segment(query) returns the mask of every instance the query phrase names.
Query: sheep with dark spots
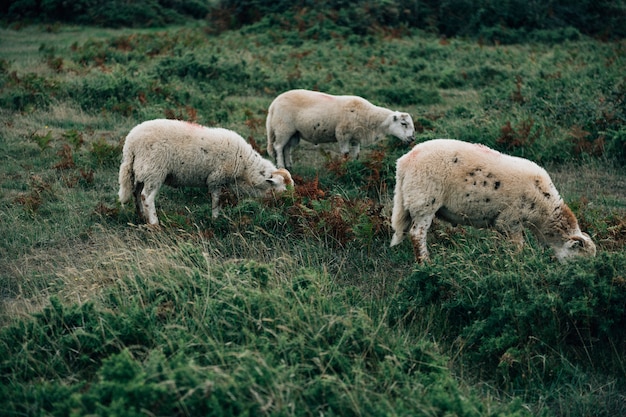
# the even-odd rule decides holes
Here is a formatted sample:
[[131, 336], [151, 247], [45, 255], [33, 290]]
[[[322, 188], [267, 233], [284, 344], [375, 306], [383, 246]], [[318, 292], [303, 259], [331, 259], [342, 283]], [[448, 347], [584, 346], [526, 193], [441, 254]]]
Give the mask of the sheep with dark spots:
[[398, 245], [409, 231], [417, 263], [430, 259], [426, 244], [427, 232], [435, 216], [452, 223], [480, 227], [492, 227], [506, 235], [521, 248], [524, 241], [523, 232], [526, 227], [537, 236], [539, 241], [553, 249], [557, 259], [562, 262], [577, 256], [596, 256], [596, 246], [587, 233], [581, 232], [576, 218], [569, 207], [563, 201], [545, 170], [529, 160], [500, 153], [485, 146], [451, 139], [435, 139], [417, 145], [409, 152], [397, 160], [396, 181], [391, 222], [394, 231], [391, 246]]
[[294, 183], [288, 170], [276, 168], [273, 163], [263, 158], [239, 135], [233, 131], [221, 128], [211, 128], [188, 122], [164, 119], [157, 119], [144, 122], [134, 127], [126, 137], [123, 149], [123, 160], [120, 167], [119, 178], [119, 199], [122, 204], [128, 202], [134, 193], [137, 213], [151, 225], [159, 225], [155, 207], [155, 199], [161, 185], [207, 187], [212, 196], [212, 217], [218, 217], [220, 206], [219, 200], [221, 189], [225, 186], [249, 196], [261, 196], [275, 191], [281, 192]]

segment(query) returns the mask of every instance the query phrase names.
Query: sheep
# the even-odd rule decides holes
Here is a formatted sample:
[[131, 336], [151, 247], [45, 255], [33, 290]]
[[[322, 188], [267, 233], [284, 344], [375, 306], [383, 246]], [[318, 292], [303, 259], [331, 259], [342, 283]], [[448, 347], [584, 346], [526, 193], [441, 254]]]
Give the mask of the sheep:
[[527, 227], [543, 244], [552, 248], [558, 261], [563, 262], [575, 256], [596, 256], [596, 247], [588, 234], [581, 232], [576, 218], [569, 207], [563, 201], [545, 170], [527, 159], [506, 155], [482, 145], [451, 139], [435, 139], [414, 146], [412, 150], [397, 160], [396, 177], [391, 224], [394, 231], [390, 246], [395, 246], [403, 240], [405, 233], [409, 231], [418, 264], [430, 259], [425, 236], [435, 216], [451, 223], [494, 228], [510, 238], [520, 250], [524, 243], [523, 230]]
[[281, 94], [270, 104], [266, 121], [267, 139], [267, 148], [269, 155], [275, 158], [277, 167], [291, 169], [293, 165], [291, 154], [293, 148], [303, 139], [314, 144], [337, 142], [344, 157], [358, 158], [361, 142], [368, 143], [384, 135], [392, 135], [407, 143], [414, 140], [414, 124], [410, 115], [374, 105], [365, 99], [357, 96], [336, 96], [308, 90], [291, 90]]
[[263, 158], [236, 132], [222, 128], [211, 128], [184, 121], [161, 119], [144, 121], [132, 129], [126, 137], [123, 149], [123, 158], [119, 173], [119, 201], [123, 204], [129, 201], [134, 193], [137, 214], [151, 225], [159, 225], [154, 202], [161, 185], [207, 187], [212, 196], [212, 217], [216, 218], [219, 214], [220, 206], [219, 198], [222, 187], [230, 185], [247, 195], [258, 196], [274, 191], [283, 191], [294, 182], [286, 169], [278, 169], [269, 161]]

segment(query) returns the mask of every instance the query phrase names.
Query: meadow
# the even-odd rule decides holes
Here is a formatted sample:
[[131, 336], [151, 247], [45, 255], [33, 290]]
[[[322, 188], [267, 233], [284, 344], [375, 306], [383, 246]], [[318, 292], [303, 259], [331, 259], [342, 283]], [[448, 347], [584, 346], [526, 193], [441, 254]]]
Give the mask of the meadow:
[[[415, 29], [353, 35], [321, 25], [290, 31], [264, 22], [218, 33], [203, 23], [145, 29], [110, 29], [56, 24], [0, 28], [0, 408], [6, 416], [90, 415], [477, 416], [626, 416], [626, 83], [626, 42], [594, 40], [575, 31], [536, 32], [530, 41], [509, 44], [470, 38], [435, 36]], [[125, 134], [143, 120], [167, 117], [234, 129], [265, 155], [265, 114], [274, 96], [295, 87], [362, 96], [376, 104], [411, 113], [417, 129], [416, 142], [445, 136], [483, 144], [543, 164], [581, 224], [598, 245], [598, 256], [561, 265], [530, 234], [521, 253], [496, 232], [437, 223], [429, 237], [432, 263], [416, 265], [408, 243], [390, 249], [390, 217], [396, 159], [410, 148], [392, 137], [365, 146], [359, 161], [342, 161], [333, 145], [314, 147], [303, 142], [295, 153], [295, 188], [276, 199], [254, 200], [227, 196], [223, 216], [213, 220], [206, 190], [163, 188], [156, 199], [161, 229], [143, 226], [131, 207], [117, 203], [117, 176]]]

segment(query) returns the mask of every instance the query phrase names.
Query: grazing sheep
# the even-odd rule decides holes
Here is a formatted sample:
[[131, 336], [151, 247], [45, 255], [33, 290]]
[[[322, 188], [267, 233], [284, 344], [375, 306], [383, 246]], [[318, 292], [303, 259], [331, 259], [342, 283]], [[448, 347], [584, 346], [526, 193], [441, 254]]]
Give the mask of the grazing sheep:
[[229, 185], [247, 195], [258, 196], [274, 191], [282, 191], [293, 182], [289, 172], [283, 169], [278, 169], [269, 161], [263, 158], [237, 133], [223, 128], [210, 128], [187, 122], [174, 120], [158, 119], [144, 122], [134, 127], [126, 138], [123, 150], [123, 158], [119, 174], [119, 199], [122, 204], [128, 201], [134, 193], [137, 213], [152, 225], [159, 225], [154, 202], [161, 185], [207, 187], [212, 195], [212, 217], [217, 217], [220, 209], [219, 202], [221, 188]]
[[338, 142], [341, 153], [345, 156], [358, 157], [361, 142], [369, 143], [384, 135], [392, 135], [407, 143], [414, 139], [414, 127], [411, 115], [376, 106], [359, 96], [337, 96], [306, 90], [292, 90], [281, 94], [270, 104], [266, 124], [268, 153], [275, 158], [278, 167], [291, 169], [293, 163], [291, 157], [292, 149], [303, 139], [314, 144], [334, 142]]
[[403, 240], [405, 233], [409, 231], [418, 263], [429, 259], [426, 243], [427, 232], [435, 216], [455, 224], [473, 225], [479, 227], [493, 227], [508, 236], [521, 247], [523, 243], [523, 230], [527, 226], [542, 243], [552, 247], [558, 260], [562, 262], [573, 256], [595, 256], [596, 248], [589, 235], [581, 232], [575, 216], [559, 195], [546, 171], [531, 161], [503, 154], [482, 145], [447, 139], [435, 139], [416, 145], [412, 150], [397, 160], [396, 185], [391, 223], [394, 230], [391, 246], [397, 245]]

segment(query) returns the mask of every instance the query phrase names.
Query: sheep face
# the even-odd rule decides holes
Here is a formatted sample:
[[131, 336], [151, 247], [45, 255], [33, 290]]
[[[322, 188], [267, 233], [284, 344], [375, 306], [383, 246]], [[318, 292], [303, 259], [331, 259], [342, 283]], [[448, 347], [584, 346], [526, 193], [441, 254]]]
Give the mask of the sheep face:
[[579, 235], [571, 236], [564, 242], [560, 245], [553, 245], [554, 252], [556, 257], [559, 262], [565, 262], [579, 256], [586, 257], [594, 257], [596, 254], [596, 247], [589, 235], [583, 232]]
[[415, 132], [414, 125], [411, 116], [407, 113], [397, 112], [393, 112], [388, 119], [388, 133], [398, 138], [406, 143], [413, 141]]
[[285, 169], [278, 169], [272, 173], [271, 177], [265, 181], [269, 184], [268, 193], [277, 192], [281, 192], [285, 191], [289, 187], [294, 185], [293, 180], [289, 172]]

